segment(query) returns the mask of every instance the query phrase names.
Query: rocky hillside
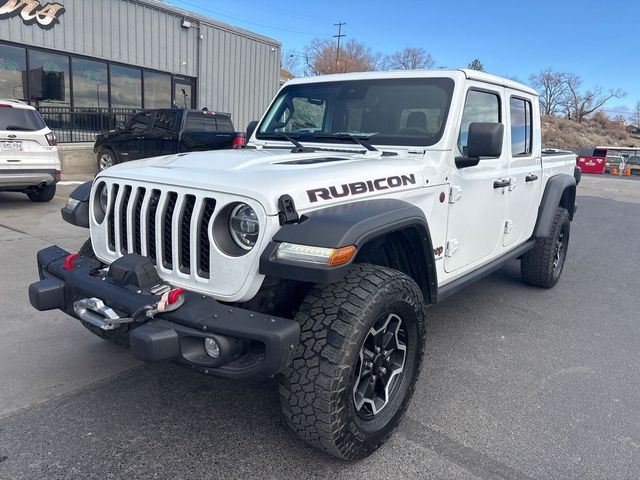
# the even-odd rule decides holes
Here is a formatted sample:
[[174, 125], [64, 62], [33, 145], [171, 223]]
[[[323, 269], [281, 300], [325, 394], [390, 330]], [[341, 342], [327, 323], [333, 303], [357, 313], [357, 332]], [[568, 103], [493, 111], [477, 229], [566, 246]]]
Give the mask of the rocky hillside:
[[581, 147], [601, 145], [627, 147], [640, 147], [640, 137], [636, 135], [630, 135], [621, 123], [612, 121], [603, 116], [601, 116], [578, 123], [563, 118], [547, 117], [542, 117], [542, 138], [543, 148], [557, 148], [578, 151]]

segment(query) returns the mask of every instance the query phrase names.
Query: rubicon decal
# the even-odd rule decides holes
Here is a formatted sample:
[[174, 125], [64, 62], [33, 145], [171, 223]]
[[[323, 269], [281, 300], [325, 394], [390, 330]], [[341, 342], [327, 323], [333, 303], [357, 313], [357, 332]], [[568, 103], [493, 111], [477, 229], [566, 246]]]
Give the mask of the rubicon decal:
[[323, 188], [312, 189], [307, 191], [308, 196], [311, 203], [315, 203], [321, 200], [330, 200], [355, 195], [363, 194], [369, 192], [381, 191], [416, 184], [415, 174], [394, 176], [345, 184]]

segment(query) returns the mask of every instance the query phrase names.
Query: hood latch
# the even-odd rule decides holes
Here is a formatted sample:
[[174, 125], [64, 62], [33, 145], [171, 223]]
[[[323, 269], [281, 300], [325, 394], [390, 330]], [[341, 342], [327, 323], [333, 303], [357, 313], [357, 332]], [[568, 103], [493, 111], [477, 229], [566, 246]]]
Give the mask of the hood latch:
[[281, 225], [293, 223], [297, 223], [300, 217], [296, 209], [295, 204], [293, 198], [289, 195], [284, 194], [278, 199], [279, 219]]

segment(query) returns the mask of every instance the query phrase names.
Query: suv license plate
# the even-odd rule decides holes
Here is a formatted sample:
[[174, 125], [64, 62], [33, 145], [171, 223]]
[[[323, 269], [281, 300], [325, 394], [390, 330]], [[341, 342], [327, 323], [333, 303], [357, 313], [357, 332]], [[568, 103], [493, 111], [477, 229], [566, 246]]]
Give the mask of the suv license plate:
[[3, 151], [22, 151], [22, 149], [23, 145], [21, 141], [4, 141], [0, 142], [0, 150]]

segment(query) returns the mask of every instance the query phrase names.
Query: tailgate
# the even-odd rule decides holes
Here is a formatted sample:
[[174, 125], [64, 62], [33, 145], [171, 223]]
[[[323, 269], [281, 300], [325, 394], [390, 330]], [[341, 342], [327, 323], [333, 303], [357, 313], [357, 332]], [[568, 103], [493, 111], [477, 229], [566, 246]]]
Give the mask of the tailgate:
[[37, 131], [28, 131], [0, 130], [0, 168], [37, 168], [60, 169], [57, 149], [55, 146], [49, 146], [45, 136], [49, 132], [48, 129]]

